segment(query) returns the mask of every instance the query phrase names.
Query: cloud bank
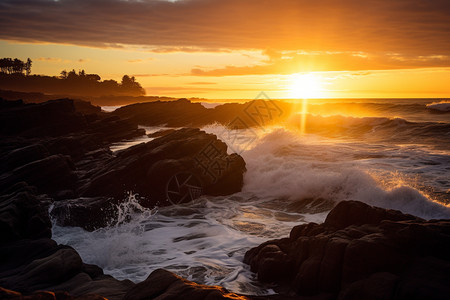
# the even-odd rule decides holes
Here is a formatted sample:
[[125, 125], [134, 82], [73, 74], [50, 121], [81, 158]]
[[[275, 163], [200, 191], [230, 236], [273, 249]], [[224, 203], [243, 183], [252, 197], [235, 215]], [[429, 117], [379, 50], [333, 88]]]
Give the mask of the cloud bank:
[[[257, 49], [274, 51], [268, 61], [260, 65], [240, 68], [231, 66], [216, 70], [192, 70], [193, 75], [257, 74], [289, 69], [289, 65], [301, 63], [305, 68], [313, 61], [334, 61], [326, 64], [316, 66], [314, 70], [355, 70], [364, 66], [368, 69], [449, 66], [450, 46], [450, 0], [398, 0], [394, 1], [370, 0], [264, 0], [182, 0], [174, 2], [157, 0], [0, 0], [0, 39], [29, 42], [63, 43], [99, 47], [123, 47], [127, 45], [140, 45], [154, 52], [188, 51], [227, 51], [249, 49]], [[283, 51], [294, 52], [289, 58], [273, 57]], [[315, 55], [294, 54], [300, 50], [309, 53], [316, 51]]]

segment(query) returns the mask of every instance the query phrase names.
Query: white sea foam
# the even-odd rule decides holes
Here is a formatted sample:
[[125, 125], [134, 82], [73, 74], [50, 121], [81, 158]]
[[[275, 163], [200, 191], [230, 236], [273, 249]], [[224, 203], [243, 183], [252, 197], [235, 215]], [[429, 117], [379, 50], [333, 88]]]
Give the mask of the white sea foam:
[[119, 105], [115, 106], [101, 106], [101, 109], [106, 112], [112, 112], [121, 107], [122, 107], [122, 105]]
[[[375, 164], [368, 164], [355, 158], [356, 154], [362, 154], [357, 144], [336, 143], [327, 145], [318, 141], [311, 143], [307, 136], [302, 138], [290, 132], [281, 129], [268, 134], [262, 138], [254, 148], [243, 153], [247, 166], [248, 171], [245, 175], [244, 191], [256, 194], [262, 197], [281, 197], [292, 200], [311, 198], [321, 198], [331, 200], [336, 202], [346, 200], [358, 200], [380, 207], [396, 209], [428, 219], [435, 218], [450, 218], [450, 208], [433, 201], [422, 192], [405, 182], [400, 182], [393, 187], [387, 188], [370, 175], [369, 171]], [[393, 176], [387, 172], [385, 176]], [[365, 150], [367, 156], [371, 154]], [[392, 151], [387, 153], [392, 156]], [[383, 160], [376, 157], [378, 161]]]
[[207, 284], [219, 284], [231, 290], [243, 293], [272, 293], [271, 289], [265, 289], [256, 282], [254, 276], [242, 262], [245, 251], [263, 242], [268, 238], [274, 238], [286, 236], [294, 225], [301, 223], [303, 218], [300, 214], [289, 214], [282, 223], [276, 218], [278, 211], [267, 208], [257, 208], [265, 201], [255, 198], [249, 201], [249, 196], [241, 193], [232, 197], [204, 197], [192, 203], [181, 206], [161, 208], [157, 210], [150, 210], [138, 207], [132, 195], [126, 204], [121, 206], [121, 220], [130, 220], [126, 222], [119, 222], [111, 227], [90, 232], [74, 227], [61, 227], [54, 224], [52, 237], [60, 243], [73, 246], [80, 254], [85, 262], [97, 264], [103, 268], [105, 272], [119, 279], [130, 279], [136, 282], [142, 281], [155, 269], [164, 268], [196, 282]]

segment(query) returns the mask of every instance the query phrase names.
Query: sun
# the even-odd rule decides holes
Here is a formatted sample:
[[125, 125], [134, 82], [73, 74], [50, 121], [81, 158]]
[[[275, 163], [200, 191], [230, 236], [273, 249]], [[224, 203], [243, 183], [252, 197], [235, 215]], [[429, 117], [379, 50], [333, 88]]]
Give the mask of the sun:
[[321, 98], [323, 95], [323, 88], [322, 86], [321, 77], [314, 74], [309, 73], [307, 74], [295, 74], [291, 75], [291, 84], [289, 88], [290, 92], [290, 97], [298, 99], [302, 99]]

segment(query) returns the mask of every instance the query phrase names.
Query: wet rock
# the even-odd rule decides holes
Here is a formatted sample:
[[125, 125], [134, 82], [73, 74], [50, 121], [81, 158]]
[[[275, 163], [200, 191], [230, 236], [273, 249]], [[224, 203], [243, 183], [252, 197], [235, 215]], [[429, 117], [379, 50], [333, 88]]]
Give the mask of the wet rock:
[[0, 159], [2, 163], [1, 168], [2, 173], [5, 172], [14, 170], [16, 168], [38, 160], [44, 159], [50, 155], [46, 147], [39, 143], [37, 143], [14, 149], [12, 151], [8, 152]]
[[162, 130], [146, 135], [151, 138], [155, 138], [163, 136], [173, 132], [177, 130], [175, 129], [164, 129], [166, 130]]
[[51, 291], [56, 291], [60, 290], [65, 291], [76, 297], [86, 297], [86, 295], [100, 295], [110, 300], [121, 300], [124, 296], [135, 284], [128, 280], [124, 280], [120, 281], [108, 275], [101, 275], [94, 278], [84, 272], [80, 272], [71, 278], [58, 285], [45, 288]]
[[84, 168], [91, 169], [86, 160], [92, 160], [95, 152], [100, 155], [94, 159], [104, 158], [109, 144], [145, 134], [144, 130], [116, 116], [101, 113], [98, 108], [86, 103], [81, 105], [76, 101], [68, 99], [59, 99], [37, 104], [26, 104], [21, 101], [0, 101], [0, 134], [1, 138], [0, 147], [0, 192], [19, 182], [23, 182], [36, 187], [39, 193], [45, 193], [57, 199], [74, 198], [78, 187], [78, 174], [83, 174], [83, 168], [76, 170], [75, 164], [84, 160]]
[[[448, 293], [449, 274], [444, 271], [450, 269], [450, 220], [434, 220], [428, 221], [396, 211], [373, 207], [357, 201], [346, 201], [340, 203], [331, 211], [323, 224], [310, 223], [293, 227], [289, 238], [270, 241], [248, 251], [244, 260], [258, 276], [261, 281], [275, 283], [281, 293], [295, 293], [302, 296], [312, 296], [324, 293], [329, 293], [340, 299], [410, 299], [419, 294], [421, 299], [444, 299]], [[279, 269], [283, 265], [284, 273]], [[424, 260], [428, 262], [426, 269]]]
[[384, 220], [400, 221], [407, 220], [420, 220], [420, 218], [410, 215], [401, 213], [400, 211], [373, 207], [362, 202], [354, 201], [345, 201], [337, 204], [335, 208], [328, 214], [324, 224], [340, 229], [341, 229], [351, 225], [374, 224], [378, 224]]
[[21, 183], [9, 188], [4, 195], [0, 196], [0, 232], [2, 233], [0, 237], [0, 243], [4, 243], [16, 240], [31, 238], [33, 239], [47, 237], [51, 237], [51, 224], [44, 201], [50, 200], [35, 195], [36, 191], [24, 183]]
[[199, 103], [192, 103], [188, 100], [183, 98], [176, 101], [158, 101], [152, 102], [131, 104], [117, 109], [112, 113], [124, 119], [126, 119], [136, 124], [145, 125], [149, 126], [164, 125], [171, 127], [180, 127], [206, 125], [211, 122], [211, 118], [206, 117], [208, 109], [207, 109]]
[[83, 264], [79, 254], [71, 247], [62, 245], [58, 245], [51, 239], [44, 238], [33, 240], [25, 239], [0, 245], [1, 264], [0, 271], [0, 286], [4, 288], [19, 292], [25, 294], [31, 294], [38, 290], [57, 291], [66, 291], [71, 295], [76, 297], [91, 294], [101, 295], [109, 299], [122, 299], [124, 295], [134, 284], [130, 281], [126, 280], [122, 281], [117, 280], [110, 276], [104, 275], [101, 269], [92, 265]]
[[[145, 130], [136, 128], [137, 126], [116, 116], [104, 113], [97, 107], [85, 102], [68, 99], [58, 99], [37, 104], [33, 103], [26, 104], [20, 101], [8, 101], [2, 100], [0, 104], [0, 135], [7, 137], [18, 137], [30, 139], [43, 138], [65, 138], [69, 137], [79, 145], [68, 144], [70, 140], [63, 143], [67, 145], [67, 148], [80, 147], [88, 147], [90, 151], [104, 146], [112, 142], [115, 142], [145, 134]], [[52, 147], [51, 143], [46, 147]], [[57, 151], [57, 145], [55, 145], [55, 151]]]
[[118, 201], [110, 198], [102, 197], [97, 197], [93, 198], [79, 198], [59, 201], [55, 203], [51, 212], [52, 217], [55, 219], [57, 224], [61, 226], [78, 226], [90, 231], [113, 224], [116, 218]]
[[59, 136], [83, 129], [87, 128], [87, 123], [83, 115], [76, 113], [73, 101], [68, 99], [63, 99], [59, 100], [53, 100], [39, 104], [29, 104], [17, 105], [13, 107], [0, 109], [0, 134], [9, 135], [15, 135], [19, 134], [22, 136], [31, 137], [54, 136]]
[[76, 251], [67, 246], [59, 246], [53, 241], [49, 239], [39, 239], [35, 240], [21, 240], [5, 245], [0, 246], [0, 252], [2, 255], [2, 260], [5, 260], [0, 269], [0, 286], [10, 289], [25, 293], [32, 292], [39, 289], [43, 289], [49, 285], [59, 283], [70, 278], [80, 271], [82, 266], [81, 259]]
[[76, 188], [77, 177], [74, 172], [75, 169], [70, 157], [61, 155], [53, 155], [34, 161], [20, 167], [14, 169], [13, 171], [0, 175], [0, 190], [3, 190], [19, 182], [26, 182], [30, 185], [37, 187], [39, 193], [46, 193], [52, 195], [56, 195], [61, 190], [75, 190]]
[[34, 292], [30, 294], [25, 295], [21, 293], [0, 287], [0, 299], [17, 300], [104, 300], [107, 299], [99, 295], [94, 294], [90, 294], [84, 295], [78, 297], [74, 297], [63, 291], [49, 292], [51, 291], [40, 291]]
[[[245, 162], [238, 154], [227, 155], [227, 145], [215, 136], [193, 128], [184, 128], [171, 133], [146, 143], [140, 144], [118, 152], [116, 156], [98, 167], [93, 173], [89, 181], [80, 189], [81, 195], [88, 197], [103, 196], [109, 196], [119, 199], [124, 199], [129, 190], [146, 199], [142, 203], [148, 207], [173, 204], [168, 200], [167, 191], [171, 188], [180, 194], [187, 195], [186, 199], [192, 199], [191, 194], [195, 182], [196, 192], [214, 195], [225, 195], [240, 191], [243, 183], [243, 174], [245, 170]], [[187, 179], [195, 180], [194, 184], [182, 186]]]
[[249, 298], [232, 293], [221, 287], [217, 286], [210, 286], [202, 285], [191, 282], [163, 269], [158, 269], [151, 273], [147, 279], [129, 290], [123, 299], [126, 300], [162, 299], [175, 299], [182, 298], [194, 300], [213, 299], [247, 299]]
[[155, 126], [159, 126], [163, 125], [171, 127], [201, 127], [208, 124], [219, 123], [234, 129], [238, 128], [242, 129], [273, 124], [287, 119], [295, 107], [291, 104], [279, 101], [265, 100], [255, 100], [245, 103], [229, 103], [223, 104], [209, 110], [199, 103], [191, 102], [185, 98], [174, 101], [159, 101], [131, 104], [117, 109], [112, 113], [137, 125]]

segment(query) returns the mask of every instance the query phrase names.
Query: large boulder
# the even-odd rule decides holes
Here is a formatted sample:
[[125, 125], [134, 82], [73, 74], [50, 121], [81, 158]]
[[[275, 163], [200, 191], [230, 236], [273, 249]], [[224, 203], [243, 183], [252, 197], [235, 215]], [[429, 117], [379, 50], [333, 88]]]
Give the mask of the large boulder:
[[192, 102], [184, 98], [174, 101], [158, 101], [132, 104], [119, 108], [112, 113], [137, 125], [156, 126], [165, 125], [171, 127], [200, 127], [214, 123], [219, 123], [232, 128], [244, 128], [264, 126], [287, 120], [295, 108], [294, 104], [278, 101], [274, 101], [262, 96], [262, 98], [244, 103], [228, 103], [217, 106], [215, 108], [207, 109], [199, 103]]
[[288, 238], [270, 241], [248, 251], [244, 260], [258, 276], [259, 280], [276, 284], [280, 292], [309, 296], [327, 293], [334, 299], [445, 299], [450, 293], [448, 285], [450, 278], [448, 271], [450, 267], [450, 220], [435, 220], [427, 221], [396, 211], [373, 207], [357, 201], [346, 201], [340, 203], [331, 211], [323, 224], [308, 223], [293, 228]]
[[25, 182], [30, 185], [37, 187], [39, 193], [46, 193], [58, 197], [58, 194], [62, 191], [75, 191], [77, 184], [77, 177], [75, 173], [75, 168], [70, 157], [58, 154], [60, 155], [52, 155], [26, 164], [16, 168], [10, 172], [5, 173], [0, 175], [0, 190], [4, 190], [13, 185], [19, 182]]
[[54, 203], [50, 213], [58, 225], [63, 226], [74, 226], [81, 227], [89, 231], [90, 231], [109, 226], [117, 222], [118, 208], [119, 204], [118, 200], [105, 197], [94, 197], [92, 198], [82, 198], [63, 200]]
[[112, 300], [121, 300], [125, 294], [135, 284], [128, 280], [120, 281], [108, 275], [104, 275], [102, 270], [99, 267], [83, 263], [78, 253], [71, 247], [62, 245], [58, 245], [53, 240], [46, 238], [33, 240], [25, 239], [6, 244], [0, 245], [0, 257], [1, 262], [0, 273], [0, 286], [4, 288], [26, 294], [30, 294], [40, 290], [46, 290], [51, 292], [64, 291], [74, 296], [80, 296], [90, 294], [97, 294]]
[[35, 195], [35, 190], [24, 183], [20, 183], [9, 188], [6, 193], [0, 196], [0, 232], [2, 233], [0, 237], [0, 244], [22, 239], [51, 238], [51, 223], [47, 211], [46, 203], [50, 200], [44, 197]]
[[9, 135], [15, 135], [19, 134], [23, 136], [31, 137], [54, 136], [58, 136], [81, 130], [87, 128], [87, 124], [86, 120], [82, 114], [76, 113], [73, 100], [65, 99], [53, 100], [39, 104], [27, 104], [17, 105], [10, 107], [3, 105], [0, 111], [0, 134]]
[[209, 286], [197, 284], [182, 278], [168, 271], [162, 269], [158, 269], [151, 273], [147, 279], [130, 289], [122, 300], [170, 299], [177, 299], [181, 298], [193, 300], [214, 299], [240, 299], [244, 300], [249, 298], [231, 293], [222, 287], [216, 286]]
[[158, 101], [143, 103], [137, 103], [125, 106], [117, 109], [112, 113], [123, 119], [126, 119], [136, 124], [152, 126], [157, 125], [164, 125], [172, 127], [195, 126], [201, 126], [212, 122], [212, 119], [208, 115], [208, 110], [199, 103], [192, 103], [188, 100], [183, 98], [176, 101]]
[[89, 151], [108, 145], [112, 142], [116, 142], [145, 134], [145, 130], [139, 129], [136, 125], [112, 115], [101, 112], [100, 108], [93, 106], [87, 102], [66, 99], [52, 100], [38, 104], [32, 103], [25, 104], [23, 101], [6, 101], [0, 98], [0, 136], [9, 137], [19, 137], [32, 140], [37, 138], [41, 139], [58, 138], [65, 138], [69, 136], [73, 139], [76, 139], [79, 145], [67, 144], [67, 148], [80, 147], [87, 147]]
[[98, 166], [80, 190], [80, 194], [87, 197], [106, 196], [123, 199], [129, 191], [136, 193], [143, 199], [142, 203], [149, 208], [158, 205], [167, 205], [179, 202], [191, 200], [200, 194], [223, 195], [234, 193], [240, 191], [243, 183], [243, 174], [245, 170], [245, 163], [241, 156], [234, 154], [227, 154], [227, 146], [214, 135], [206, 133], [195, 128], [183, 128], [146, 143], [137, 145], [119, 152], [107, 162]]
[[90, 169], [88, 161], [108, 158], [112, 155], [108, 148], [111, 143], [133, 138], [144, 134], [146, 130], [140, 129], [135, 125], [110, 114], [102, 113], [99, 108], [86, 103], [82, 103], [68, 99], [59, 99], [37, 104], [26, 104], [21, 101], [10, 101], [0, 100], [0, 192], [4, 193], [6, 189], [20, 182], [25, 182], [31, 186], [35, 186], [38, 192], [47, 194], [58, 200], [77, 197], [76, 192], [78, 188], [78, 174], [84, 174], [84, 169]]

